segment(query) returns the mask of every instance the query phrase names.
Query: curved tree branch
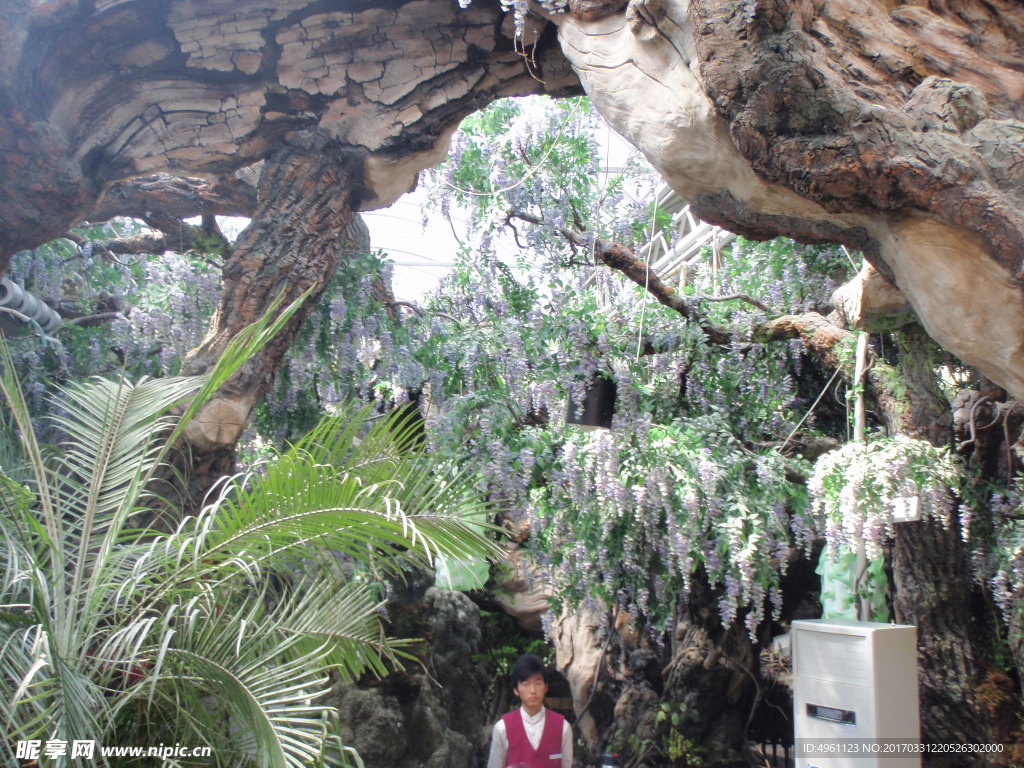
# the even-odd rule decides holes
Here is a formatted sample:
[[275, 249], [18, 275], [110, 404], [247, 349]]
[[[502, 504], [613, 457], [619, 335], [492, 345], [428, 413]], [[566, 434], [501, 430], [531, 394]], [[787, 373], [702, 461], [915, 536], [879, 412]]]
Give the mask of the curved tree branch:
[[711, 323], [701, 317], [697, 311], [673, 288], [660, 279], [649, 266], [635, 256], [631, 250], [622, 244], [598, 240], [594, 245], [595, 257], [610, 268], [620, 271], [633, 282], [648, 291], [658, 302], [681, 315], [688, 320], [697, 322], [711, 343], [725, 345], [734, 340], [734, 334], [729, 330]]
[[105, 312], [67, 319], [64, 322], [64, 326], [93, 327], [125, 317], [122, 312]]

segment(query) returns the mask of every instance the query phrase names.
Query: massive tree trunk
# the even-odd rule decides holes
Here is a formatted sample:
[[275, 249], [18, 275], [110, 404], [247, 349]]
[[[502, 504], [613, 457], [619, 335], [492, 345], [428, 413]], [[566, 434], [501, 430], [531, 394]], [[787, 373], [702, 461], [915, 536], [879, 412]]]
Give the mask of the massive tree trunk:
[[282, 298], [287, 305], [312, 288], [311, 296], [283, 330], [204, 407], [185, 432], [191, 448], [190, 498], [199, 499], [219, 476], [232, 470], [235, 446], [253, 408], [269, 390], [300, 327], [314, 307], [343, 258], [368, 251], [369, 239], [365, 226], [355, 211], [363, 194], [361, 174], [362, 154], [339, 146], [315, 134], [293, 134], [265, 161], [258, 186], [259, 206], [235, 244], [223, 268], [221, 297], [207, 336], [183, 361], [183, 373], [198, 373], [209, 369], [237, 333], [263, 315], [275, 299]]
[[[973, 587], [966, 548], [962, 540], [960, 526], [954, 512], [948, 528], [933, 520], [897, 524], [892, 556], [894, 620], [918, 627], [919, 673], [923, 737], [931, 743], [1002, 743], [1008, 735], [997, 733], [993, 719], [978, 695], [983, 673], [979, 665], [985, 653], [983, 634], [976, 625], [970, 598]], [[941, 446], [951, 443], [952, 414], [948, 403], [936, 389], [933, 348], [919, 327], [913, 325], [899, 332], [901, 381], [904, 387], [903, 408], [890, 414], [888, 420], [891, 430]], [[934, 756], [929, 765], [958, 765], [960, 756]]]
[[1024, 91], [1024, 7], [1009, 0], [905, 2], [898, 0], [632, 0], [625, 12], [594, 19], [554, 15], [564, 49], [596, 106], [614, 127], [637, 144], [702, 218], [757, 238], [782, 233], [810, 242], [839, 241], [863, 250], [878, 269], [897, 283], [934, 339], [1019, 397], [1024, 396], [1024, 296], [1021, 291], [1020, 253], [1024, 244], [1024, 128], [1021, 96]]

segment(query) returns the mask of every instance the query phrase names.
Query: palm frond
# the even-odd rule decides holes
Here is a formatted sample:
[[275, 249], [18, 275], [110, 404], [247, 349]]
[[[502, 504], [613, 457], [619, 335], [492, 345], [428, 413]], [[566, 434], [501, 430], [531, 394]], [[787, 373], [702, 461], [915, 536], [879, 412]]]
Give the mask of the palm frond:
[[[453, 464], [427, 452], [422, 442], [422, 423], [414, 407], [400, 408], [378, 419], [368, 408], [359, 408], [353, 405], [325, 418], [305, 436], [290, 447], [287, 456], [307, 456], [311, 463], [345, 468], [345, 472], [367, 486], [378, 486], [390, 509], [400, 509], [407, 517], [419, 520], [449, 518], [471, 522], [474, 532], [501, 531], [487, 522], [497, 511], [496, 505], [483, 500], [475, 488], [475, 476], [471, 470], [456, 468]], [[452, 556], [499, 558], [503, 555], [493, 544], [484, 551], [440, 552]], [[470, 546], [480, 545], [485, 536], [468, 538]]]
[[310, 288], [278, 314], [283, 297], [278, 297], [259, 320], [244, 329], [231, 340], [213, 368], [202, 377], [188, 377], [169, 380], [162, 379], [134, 388], [141, 391], [138, 396], [139, 402], [149, 405], [149, 412], [138, 413], [136, 422], [125, 420], [127, 434], [119, 445], [130, 449], [134, 441], [146, 442], [142, 434], [148, 421], [151, 428], [157, 423], [152, 414], [162, 414], [173, 404], [183, 399], [179, 390], [190, 390], [195, 393], [184, 413], [175, 423], [169, 435], [151, 451], [147, 452], [147, 459], [134, 475], [129, 472], [118, 473], [116, 477], [128, 483], [128, 492], [108, 530], [98, 555], [98, 560], [101, 565], [112, 549], [128, 516], [134, 511], [140, 494], [148, 485], [157, 466], [161, 465], [171, 447], [181, 435], [190, 421], [216, 392], [241, 366], [261, 349], [290, 319], [311, 294]]
[[10, 739], [57, 738], [68, 740], [94, 738], [107, 706], [104, 693], [91, 678], [57, 654], [51, 642], [52, 632], [43, 624], [24, 625], [0, 622], [0, 661], [3, 671], [4, 708], [1, 712], [5, 732]]
[[237, 607], [235, 613], [208, 614], [200, 604], [178, 616], [174, 647], [165, 649], [161, 674], [153, 687], [158, 701], [172, 694], [177, 700], [212, 695], [239, 727], [231, 729], [228, 746], [252, 764], [274, 768], [300, 768], [319, 757], [332, 709], [313, 702], [327, 690], [328, 679], [324, 673], [329, 648], [326, 642], [297, 654], [288, 653], [302, 638], [279, 633], [274, 616], [261, 614], [258, 596]]
[[[37, 442], [27, 405], [5, 342], [0, 336], [0, 394], [8, 406], [12, 427], [1, 434], [5, 458], [11, 454], [10, 431], [16, 431], [24, 466], [29, 468], [28, 490], [4, 476], [0, 482], [0, 545], [6, 544], [0, 558], [0, 667], [3, 671], [0, 687], [7, 703], [0, 711], [6, 734], [42, 734], [60, 737], [95, 738], [101, 721], [109, 727], [108, 706], [126, 666], [148, 647], [154, 622], [145, 620], [117, 629], [122, 616], [114, 609], [124, 597], [125, 574], [145, 571], [145, 561], [131, 545], [141, 534], [125, 531], [126, 520], [146, 498], [147, 486], [184, 424], [232, 373], [274, 335], [308, 297], [308, 292], [271, 320], [280, 304], [231, 342], [224, 356], [206, 377], [148, 380], [135, 384], [95, 379], [65, 388], [57, 422], [66, 437], [60, 453], [48, 457]], [[182, 419], [166, 416], [172, 406], [191, 397]], [[99, 648], [118, 652], [106, 658], [96, 654]]]
[[[20, 385], [11, 355], [2, 334], [0, 334], [0, 396], [8, 406], [13, 425], [25, 458], [25, 464], [31, 473], [40, 513], [46, 527], [45, 535], [50, 542], [58, 541], [60, 537], [60, 529], [56, 525], [50, 486], [47, 480], [47, 466], [37, 441], [27, 403]], [[63, 568], [63, 562], [56, 562], [54, 568]]]
[[202, 376], [161, 380], [144, 380], [136, 384], [95, 380], [81, 383], [62, 389], [69, 406], [64, 415], [54, 419], [67, 435], [65, 452], [58, 460], [61, 520], [54, 525], [74, 527], [77, 550], [73, 556], [75, 567], [71, 585], [72, 592], [81, 592], [86, 575], [101, 565], [113, 542], [112, 532], [118, 532], [128, 516], [139, 510], [143, 496], [144, 480], [159, 461], [164, 449], [163, 438], [173, 426], [173, 421], [163, 416], [169, 408], [194, 394], [203, 384]]
[[39, 563], [27, 543], [26, 518], [30, 518], [34, 497], [28, 489], [8, 477], [0, 469], [0, 611], [13, 611], [16, 605], [25, 611], [32, 599], [34, 577], [38, 575]]
[[377, 601], [370, 585], [353, 580], [341, 581], [328, 577], [322, 569], [317, 576], [304, 578], [286, 595], [282, 595], [280, 604], [288, 608], [276, 619], [281, 631], [305, 638], [306, 642], [328, 643], [332, 665], [343, 680], [352, 681], [368, 673], [381, 678], [388, 673], [387, 663], [397, 666], [401, 660], [413, 658], [402, 650], [414, 642], [386, 637], [381, 620], [382, 602]]
[[[234, 488], [196, 517], [186, 520], [174, 535], [153, 543], [149, 557], [164, 564], [167, 570], [159, 575], [161, 587], [151, 594], [158, 601], [183, 585], [216, 582], [219, 573], [237, 574], [241, 569], [259, 569], [263, 564], [315, 548], [328, 548], [381, 572], [396, 572], [395, 554], [427, 564], [437, 555], [458, 559], [499, 559], [505, 555], [472, 514], [479, 509], [465, 499], [457, 485], [446, 485], [443, 478], [432, 485], [429, 480], [437, 477], [437, 462], [394, 463], [391, 468], [399, 474], [382, 483], [367, 485], [343, 468], [316, 463], [294, 450], [267, 465], [265, 474], [239, 478]], [[416, 514], [408, 514], [401, 501], [410, 488], [418, 489], [423, 499], [411, 502]]]

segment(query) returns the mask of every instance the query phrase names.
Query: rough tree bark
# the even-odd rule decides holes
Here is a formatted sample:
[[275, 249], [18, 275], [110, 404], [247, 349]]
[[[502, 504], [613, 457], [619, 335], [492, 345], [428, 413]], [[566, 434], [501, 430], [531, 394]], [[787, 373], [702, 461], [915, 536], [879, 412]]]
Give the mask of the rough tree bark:
[[207, 371], [237, 333], [260, 317], [279, 295], [288, 304], [312, 287], [312, 295], [284, 329], [208, 403], [185, 432], [191, 449], [190, 497], [199, 499], [218, 477], [233, 470], [235, 446], [253, 408], [270, 389], [289, 347], [344, 257], [365, 252], [370, 244], [365, 226], [355, 211], [363, 193], [360, 174], [363, 158], [360, 153], [337, 147], [320, 135], [292, 135], [266, 161], [258, 184], [259, 204], [248, 227], [240, 235], [223, 267], [221, 296], [207, 336], [183, 361], [182, 369], [185, 374]]
[[703, 219], [758, 238], [784, 233], [807, 242], [839, 241], [862, 250], [881, 272], [896, 282], [934, 339], [1019, 397], [1024, 396], [1024, 310], [1019, 255], [1024, 239], [1024, 128], [1021, 95], [1024, 91], [1024, 7], [1009, 0], [902, 2], [898, 0], [632, 0], [625, 11], [587, 20], [569, 15], [552, 16], [566, 53], [595, 104], [612, 125], [636, 144]]
[[735, 622], [727, 628], [721, 626], [717, 591], [709, 585], [706, 574], [699, 572], [694, 575], [691, 591], [681, 603], [672, 644], [674, 654], [663, 670], [665, 688], [672, 701], [679, 702], [679, 719], [676, 728], [690, 740], [697, 760], [702, 754], [726, 764], [743, 765], [750, 723], [759, 700], [754, 682], [758, 677], [756, 652], [742, 622]]
[[[894, 620], [918, 627], [919, 673], [923, 736], [932, 743], [1004, 743], [1010, 734], [998, 732], [997, 723], [977, 693], [983, 681], [984, 632], [977, 626], [969, 597], [974, 590], [966, 547], [954, 512], [949, 528], [932, 521], [909, 522], [896, 526], [892, 555]], [[887, 419], [894, 431], [941, 446], [950, 444], [952, 433], [952, 414], [948, 402], [936, 389], [933, 348], [920, 327], [911, 325], [898, 333], [900, 349], [899, 376], [904, 392], [903, 407]], [[958, 765], [963, 758], [935, 756], [929, 765]]]
[[457, 4], [437, 1], [324, 3], [317, 0], [287, 0], [269, 5], [249, 0], [107, 0], [22, 3], [6, 0], [0, 4], [0, 193], [6, 205], [0, 224], [0, 271], [14, 252], [63, 234], [70, 224], [84, 216], [108, 186], [133, 176], [164, 171], [221, 176], [268, 156], [288, 132], [317, 129], [343, 147], [364, 150], [364, 207], [385, 206], [412, 187], [417, 171], [442, 159], [450, 135], [462, 117], [496, 97], [538, 92], [567, 93], [579, 86], [550, 36], [526, 50], [515, 45], [513, 26], [496, 3], [482, 2], [462, 11]]

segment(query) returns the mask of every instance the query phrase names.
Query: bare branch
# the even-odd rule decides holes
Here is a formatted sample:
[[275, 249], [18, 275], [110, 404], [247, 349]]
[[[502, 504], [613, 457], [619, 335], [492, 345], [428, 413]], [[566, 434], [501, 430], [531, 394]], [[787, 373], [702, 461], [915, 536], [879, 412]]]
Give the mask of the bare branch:
[[[164, 217], [152, 217], [155, 221], [146, 220], [150, 225], [156, 228], [158, 232], [148, 232], [102, 241], [93, 241], [91, 246], [112, 257], [119, 255], [131, 255], [160, 254], [168, 250], [181, 253], [191, 249], [206, 252], [211, 250], [224, 254], [230, 251], [230, 245], [220, 230], [214, 216], [203, 216], [203, 227], [188, 224], [181, 220]], [[86, 246], [89, 241], [75, 233], [71, 232], [64, 236], [75, 243], [80, 249]], [[221, 266], [215, 262], [208, 260], [212, 266]]]
[[553, 229], [565, 238], [570, 244], [580, 247], [588, 247], [589, 243], [587, 239], [581, 232], [564, 228], [554, 227], [545, 222], [543, 218], [525, 212], [509, 209], [506, 214], [505, 223], [508, 226], [512, 226], [511, 219], [518, 219], [527, 223], [548, 226]]
[[753, 298], [746, 294], [740, 293], [734, 293], [723, 296], [713, 296], [701, 295], [691, 297], [695, 300], [713, 302], [721, 302], [737, 300], [743, 301], [769, 314], [775, 314], [776, 310]]
[[159, 254], [167, 250], [176, 250], [169, 242], [168, 235], [161, 233], [145, 232], [139, 234], [92, 243], [94, 247], [111, 254], [122, 255]]
[[397, 300], [383, 303], [385, 307], [405, 307], [410, 309], [419, 317], [425, 317], [429, 314], [431, 316], [443, 318], [456, 323], [462, 322], [453, 315], [444, 312], [436, 311], [426, 312], [421, 308], [411, 302]]
[[64, 320], [64, 326], [92, 327], [124, 317], [121, 312], [107, 312], [78, 317]]
[[736, 338], [732, 331], [704, 320], [684, 298], [673, 288], [660, 279], [650, 267], [635, 256], [631, 249], [618, 243], [596, 241], [594, 250], [596, 257], [606, 265], [623, 273], [627, 278], [647, 291], [660, 303], [678, 313], [688, 320], [697, 322], [711, 343], [725, 345], [730, 343]]
[[423, 317], [424, 313], [422, 309], [410, 302], [399, 300], [389, 302], [385, 302], [385, 306], [392, 307], [405, 307], [411, 310], [418, 316]]
[[[660, 279], [654, 271], [634, 254], [631, 249], [619, 243], [599, 240], [593, 243], [595, 257], [611, 268], [621, 272], [633, 282], [643, 288], [662, 304], [690, 320], [698, 322], [710, 342], [723, 345], [731, 343], [735, 338], [732, 331], [703, 320], [695, 309], [673, 288]], [[574, 246], [590, 248], [590, 241], [580, 230], [552, 227]], [[533, 224], [549, 226], [542, 218], [525, 212], [509, 209], [506, 214], [505, 223], [514, 229], [511, 220], [516, 219]], [[772, 311], [744, 294], [735, 294], [728, 297], [721, 297], [715, 300], [742, 299], [766, 311]]]

